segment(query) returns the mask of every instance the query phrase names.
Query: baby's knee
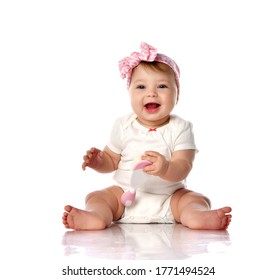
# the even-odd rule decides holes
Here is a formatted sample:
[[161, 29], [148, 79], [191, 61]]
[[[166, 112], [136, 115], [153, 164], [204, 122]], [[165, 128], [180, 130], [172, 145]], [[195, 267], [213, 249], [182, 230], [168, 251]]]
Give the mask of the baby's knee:
[[211, 209], [211, 200], [206, 196], [201, 194], [202, 197], [206, 202]]
[[210, 199], [206, 196], [200, 193], [194, 192], [195, 191], [191, 191], [183, 195], [182, 199], [186, 201], [186, 203], [193, 202], [191, 203], [196, 202], [204, 202], [208, 205], [207, 206], [211, 207], [211, 203]]
[[211, 207], [211, 203], [210, 199], [206, 196], [200, 193], [194, 192], [189, 193], [192, 195], [197, 199], [199, 199], [204, 201], [209, 205], [207, 206]]
[[92, 192], [88, 194], [87, 195], [85, 198], [85, 203], [87, 204], [90, 200], [95, 199], [103, 199], [104, 194], [103, 191], [96, 191]]

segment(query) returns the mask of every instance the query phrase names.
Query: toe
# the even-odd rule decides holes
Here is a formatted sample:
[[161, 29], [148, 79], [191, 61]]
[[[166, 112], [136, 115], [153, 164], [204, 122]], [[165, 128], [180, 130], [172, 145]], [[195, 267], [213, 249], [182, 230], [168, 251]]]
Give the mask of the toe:
[[64, 209], [66, 212], [70, 212], [71, 211], [73, 207], [69, 205], [66, 205], [64, 208]]

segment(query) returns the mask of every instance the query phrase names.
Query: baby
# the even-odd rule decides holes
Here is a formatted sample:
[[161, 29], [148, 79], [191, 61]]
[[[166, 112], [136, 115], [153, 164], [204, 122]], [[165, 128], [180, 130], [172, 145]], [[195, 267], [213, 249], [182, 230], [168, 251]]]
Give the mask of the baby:
[[[64, 207], [63, 223], [66, 228], [78, 230], [100, 230], [109, 227], [113, 222], [124, 223], [179, 223], [191, 229], [197, 229], [226, 230], [231, 220], [231, 208], [227, 206], [212, 211], [210, 200], [201, 194], [192, 191], [186, 188], [185, 181], [192, 168], [195, 155], [197, 151], [191, 123], [175, 115], [171, 114], [178, 101], [180, 92], [179, 79], [180, 71], [175, 61], [165, 55], [157, 53], [156, 49], [145, 43], [141, 43], [141, 53], [135, 52], [120, 61], [119, 66], [122, 78], [127, 78], [127, 85], [129, 92], [131, 105], [133, 113], [120, 118], [115, 122], [110, 139], [103, 151], [96, 148], [92, 148], [86, 152], [82, 166], [83, 170], [89, 167], [100, 173], [114, 172], [115, 185], [109, 187], [102, 190], [95, 191], [87, 195], [85, 211], [68, 205]], [[137, 191], [136, 200], [130, 207], [125, 207], [121, 202], [121, 196], [131, 187], [130, 182], [134, 162], [138, 157], [142, 160], [150, 161], [150, 165], [144, 167], [143, 172], [149, 177]]]

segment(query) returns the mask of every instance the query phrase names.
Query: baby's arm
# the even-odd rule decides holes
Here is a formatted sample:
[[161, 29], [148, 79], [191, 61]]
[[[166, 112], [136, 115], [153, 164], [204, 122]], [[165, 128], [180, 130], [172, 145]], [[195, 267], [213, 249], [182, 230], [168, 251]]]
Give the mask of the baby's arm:
[[112, 172], [118, 168], [118, 164], [121, 156], [113, 152], [106, 146], [103, 151], [100, 150], [96, 148], [92, 148], [86, 152], [88, 153], [83, 157], [84, 161], [82, 165], [82, 168], [84, 171], [87, 166], [101, 173], [107, 173]]
[[164, 156], [157, 152], [151, 151], [146, 151], [142, 158], [144, 160], [148, 160], [152, 162], [152, 164], [148, 166], [143, 169], [146, 173], [153, 175], [159, 176], [163, 179], [173, 182], [177, 182], [182, 180], [186, 178], [191, 170], [193, 163], [195, 155], [195, 150], [180, 150], [174, 152], [170, 161], [167, 161]]

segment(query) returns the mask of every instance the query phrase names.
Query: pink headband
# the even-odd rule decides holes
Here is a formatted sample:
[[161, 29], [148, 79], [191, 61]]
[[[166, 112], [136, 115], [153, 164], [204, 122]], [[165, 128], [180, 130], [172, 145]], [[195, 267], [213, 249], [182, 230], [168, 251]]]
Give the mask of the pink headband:
[[131, 79], [132, 73], [133, 68], [134, 68], [142, 61], [151, 62], [155, 61], [163, 63], [168, 65], [174, 71], [178, 92], [179, 94], [179, 89], [180, 85], [179, 83], [180, 71], [178, 66], [174, 60], [165, 55], [157, 53], [157, 49], [151, 46], [144, 42], [142, 42], [140, 47], [141, 49], [141, 53], [135, 52], [131, 53], [131, 55], [120, 60], [119, 63], [119, 69], [121, 74], [121, 78], [123, 79], [127, 77], [127, 87], [129, 87]]

